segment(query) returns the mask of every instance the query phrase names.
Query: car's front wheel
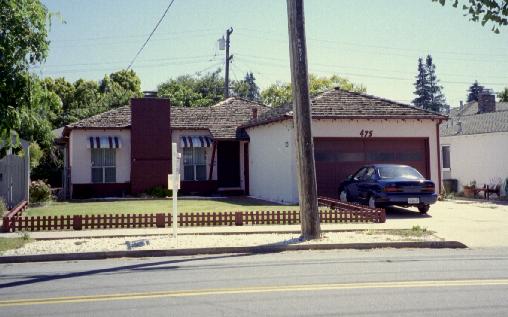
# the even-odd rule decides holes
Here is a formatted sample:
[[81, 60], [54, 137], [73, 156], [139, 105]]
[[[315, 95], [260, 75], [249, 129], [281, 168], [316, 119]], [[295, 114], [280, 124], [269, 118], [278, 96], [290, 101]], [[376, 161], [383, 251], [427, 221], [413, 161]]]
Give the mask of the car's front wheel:
[[343, 202], [347, 203], [348, 201], [348, 195], [346, 190], [344, 189], [340, 191], [339, 198], [340, 201]]
[[419, 211], [421, 214], [425, 214], [429, 211], [430, 207], [430, 205], [421, 205], [417, 207]]

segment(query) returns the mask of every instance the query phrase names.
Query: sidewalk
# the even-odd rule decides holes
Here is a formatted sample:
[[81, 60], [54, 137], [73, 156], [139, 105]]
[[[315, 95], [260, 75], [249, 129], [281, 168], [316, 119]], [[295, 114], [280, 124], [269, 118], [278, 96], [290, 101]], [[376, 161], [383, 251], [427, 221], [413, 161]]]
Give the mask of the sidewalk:
[[[173, 235], [173, 228], [132, 228], [130, 229], [106, 229], [86, 230], [76, 231], [72, 230], [64, 231], [53, 231], [27, 232], [32, 239], [39, 240], [62, 239], [93, 238], [102, 238], [142, 236]], [[242, 234], [258, 234], [281, 233], [299, 233], [301, 229], [300, 225], [259, 225], [257, 226], [238, 226], [194, 227], [184, 227], [178, 228], [178, 235], [194, 235], [217, 234], [223, 235]], [[346, 224], [321, 224], [322, 232], [334, 232], [360, 230], [375, 229], [410, 229], [411, 227], [404, 226], [387, 223], [380, 224], [370, 223], [350, 223]], [[0, 237], [11, 238], [18, 237], [23, 233], [17, 232], [1, 233]]]

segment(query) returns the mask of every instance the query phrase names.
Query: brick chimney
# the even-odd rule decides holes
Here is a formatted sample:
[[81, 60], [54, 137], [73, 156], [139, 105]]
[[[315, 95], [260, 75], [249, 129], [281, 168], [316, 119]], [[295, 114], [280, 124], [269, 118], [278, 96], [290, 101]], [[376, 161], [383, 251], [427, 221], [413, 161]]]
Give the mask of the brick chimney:
[[171, 137], [170, 114], [170, 104], [169, 99], [155, 97], [147, 93], [144, 98], [131, 98], [131, 191], [135, 194], [141, 193], [153, 187], [158, 186], [167, 188], [167, 176], [171, 170]]
[[478, 101], [478, 113], [483, 113], [494, 112], [496, 111], [496, 107], [495, 96], [492, 92], [488, 90], [484, 90], [479, 94]]

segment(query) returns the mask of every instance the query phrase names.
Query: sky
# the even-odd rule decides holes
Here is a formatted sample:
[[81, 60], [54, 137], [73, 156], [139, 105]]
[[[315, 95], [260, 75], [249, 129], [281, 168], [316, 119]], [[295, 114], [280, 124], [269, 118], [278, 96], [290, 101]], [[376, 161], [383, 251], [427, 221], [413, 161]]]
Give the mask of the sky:
[[[365, 86], [368, 94], [408, 103], [414, 98], [413, 92], [418, 58], [431, 54], [447, 101], [452, 107], [458, 106], [460, 101], [466, 99], [468, 87], [476, 80], [487, 88], [499, 91], [508, 86], [508, 28], [501, 29], [501, 34], [494, 34], [489, 27], [469, 21], [462, 11], [448, 5], [444, 7], [429, 0], [305, 0], [305, 16], [309, 72], [321, 76], [338, 75]], [[239, 80], [249, 71], [253, 72], [259, 87], [264, 88], [273, 83], [290, 81], [286, 0], [175, 0], [161, 24], [132, 67], [141, 79], [143, 90], [155, 90], [160, 83], [184, 74], [201, 74], [224, 67], [225, 52], [219, 50], [218, 41], [229, 27], [233, 28], [230, 52], [233, 56], [230, 77]], [[80, 78], [99, 80], [106, 74], [126, 68], [142, 45], [171, 0], [43, 0], [49, 11], [55, 13], [49, 31], [50, 51], [45, 64], [35, 70], [40, 76], [63, 77], [72, 82]]]

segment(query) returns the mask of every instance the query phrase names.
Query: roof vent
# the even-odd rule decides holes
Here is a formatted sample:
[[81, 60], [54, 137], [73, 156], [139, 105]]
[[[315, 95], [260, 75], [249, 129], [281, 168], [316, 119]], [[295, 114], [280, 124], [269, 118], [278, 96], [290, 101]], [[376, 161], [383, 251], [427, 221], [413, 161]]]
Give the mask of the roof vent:
[[258, 109], [256, 108], [252, 108], [252, 119], [257, 119], [258, 115]]
[[144, 97], [147, 98], [154, 98], [158, 97], [157, 95], [157, 91], [143, 91]]
[[455, 134], [459, 134], [462, 133], [462, 122], [460, 121], [459, 120], [456, 124], [455, 130]]

